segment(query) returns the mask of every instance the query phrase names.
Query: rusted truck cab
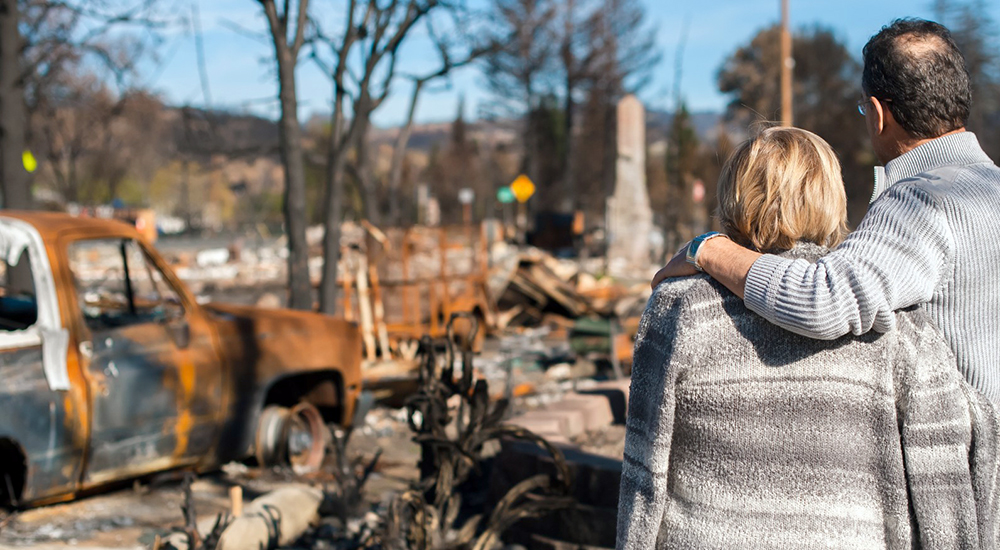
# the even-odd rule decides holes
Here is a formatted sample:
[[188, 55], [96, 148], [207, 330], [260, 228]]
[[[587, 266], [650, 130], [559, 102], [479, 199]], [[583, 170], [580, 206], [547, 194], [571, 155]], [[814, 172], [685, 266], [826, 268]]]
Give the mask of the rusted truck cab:
[[361, 386], [361, 338], [354, 324], [320, 314], [211, 304], [202, 307], [157, 253], [133, 228], [116, 221], [74, 218], [63, 214], [0, 211], [0, 505], [28, 505], [63, 500], [107, 483], [185, 466], [202, 470], [255, 453], [259, 439], [258, 421], [264, 408], [290, 407], [306, 402], [328, 422], [350, 423]]

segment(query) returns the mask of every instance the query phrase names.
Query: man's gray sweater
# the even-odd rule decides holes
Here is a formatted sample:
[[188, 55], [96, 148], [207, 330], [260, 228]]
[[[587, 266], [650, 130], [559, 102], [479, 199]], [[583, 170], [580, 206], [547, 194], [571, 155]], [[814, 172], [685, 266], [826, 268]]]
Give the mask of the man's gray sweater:
[[[641, 321], [634, 357], [619, 508], [618, 549], [872, 549], [993, 549], [998, 542], [998, 417], [992, 404], [969, 386], [955, 368], [952, 352], [922, 310], [897, 313], [896, 330], [823, 342], [787, 332], [747, 310], [741, 300], [713, 280], [702, 275], [669, 281], [656, 288]], [[794, 253], [822, 251], [814, 247], [796, 247]]]
[[1000, 404], [1000, 218], [1000, 170], [982, 150], [974, 133], [964, 132], [936, 138], [887, 163], [886, 170], [889, 189], [874, 202], [861, 224], [835, 251], [814, 264], [766, 255], [757, 260], [748, 274], [744, 299], [749, 308], [781, 327], [812, 338], [832, 339], [848, 333], [887, 332], [894, 327], [896, 310], [919, 304], [940, 328], [957, 358], [959, 370], [972, 385]]

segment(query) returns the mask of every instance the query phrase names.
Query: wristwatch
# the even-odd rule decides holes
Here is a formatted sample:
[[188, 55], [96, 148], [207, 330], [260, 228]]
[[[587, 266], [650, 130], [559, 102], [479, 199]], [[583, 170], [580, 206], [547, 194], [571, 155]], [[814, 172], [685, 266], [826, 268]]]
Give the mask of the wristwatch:
[[686, 254], [686, 261], [694, 267], [697, 271], [701, 272], [704, 270], [698, 262], [698, 254], [703, 244], [707, 241], [717, 237], [723, 237], [728, 238], [725, 234], [715, 231], [711, 231], [695, 237], [688, 246]]

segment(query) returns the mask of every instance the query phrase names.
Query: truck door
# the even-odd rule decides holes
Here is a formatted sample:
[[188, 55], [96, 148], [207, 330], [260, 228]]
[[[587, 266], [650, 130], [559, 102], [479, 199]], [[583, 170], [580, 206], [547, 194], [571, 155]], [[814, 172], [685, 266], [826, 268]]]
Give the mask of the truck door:
[[193, 463], [209, 451], [213, 445], [221, 396], [221, 374], [208, 325], [187, 307], [137, 240], [125, 238], [72, 241], [67, 250], [75, 282], [82, 324], [78, 345], [90, 387], [91, 408], [91, 437], [84, 482], [95, 483]]

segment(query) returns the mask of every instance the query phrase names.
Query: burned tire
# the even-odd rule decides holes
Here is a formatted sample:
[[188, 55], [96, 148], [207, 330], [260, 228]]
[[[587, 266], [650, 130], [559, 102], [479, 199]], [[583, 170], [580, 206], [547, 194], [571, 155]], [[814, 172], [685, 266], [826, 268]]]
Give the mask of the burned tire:
[[265, 408], [260, 415], [255, 437], [255, 456], [259, 466], [267, 468], [281, 465], [286, 461], [282, 451], [285, 447], [281, 444], [286, 440], [285, 431], [289, 409], [276, 405], [270, 405]]
[[286, 450], [289, 463], [296, 473], [306, 473], [316, 471], [322, 466], [330, 436], [328, 429], [319, 410], [309, 402], [303, 402], [291, 409], [287, 420], [286, 439]]
[[318, 409], [310, 403], [302, 402], [294, 407], [288, 408], [276, 405], [267, 406], [262, 412], [259, 420], [255, 438], [255, 455], [260, 467], [290, 467], [297, 473], [301, 474], [316, 471], [322, 466], [329, 437], [328, 430]]

